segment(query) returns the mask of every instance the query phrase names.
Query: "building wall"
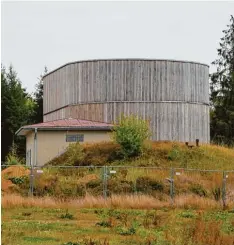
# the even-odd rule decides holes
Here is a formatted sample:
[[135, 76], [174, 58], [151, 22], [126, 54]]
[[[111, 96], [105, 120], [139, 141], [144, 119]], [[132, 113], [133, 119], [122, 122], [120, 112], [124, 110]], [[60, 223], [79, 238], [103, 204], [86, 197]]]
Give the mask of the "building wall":
[[48, 121], [70, 117], [111, 123], [117, 119], [122, 112], [126, 115], [131, 113], [138, 114], [151, 121], [151, 129], [153, 133], [152, 140], [159, 140], [195, 141], [196, 137], [206, 144], [210, 140], [209, 117], [209, 70], [208, 66], [201, 64], [192, 62], [165, 60], [151, 60], [128, 59], [124, 60], [101, 60], [74, 62], [66, 65], [50, 73], [43, 79], [44, 83], [44, 121]]
[[[80, 105], [71, 106], [61, 109], [67, 118], [72, 117], [81, 119], [101, 121], [111, 123], [115, 122], [121, 114], [130, 115], [131, 113], [139, 115], [145, 119], [150, 120], [150, 124], [152, 133], [152, 140], [166, 140], [186, 142], [187, 141], [194, 141], [198, 139], [202, 142], [209, 142], [210, 138], [209, 113], [209, 107], [205, 105], [192, 103], [169, 102], [165, 103], [134, 102], [128, 103], [123, 102], [119, 103], [115, 102], [111, 103]], [[44, 116], [44, 121], [49, 121], [63, 118], [63, 114], [60, 114], [60, 110]]]
[[[64, 131], [38, 131], [37, 136], [37, 166], [41, 166], [43, 165], [54, 158], [62, 153], [63, 153], [70, 143], [71, 142], [66, 142], [66, 135], [69, 134], [83, 134], [84, 136], [84, 143], [88, 142], [92, 143], [104, 141], [109, 141], [110, 139], [110, 132], [108, 131], [68, 131], [70, 132]], [[26, 148], [28, 152], [31, 148], [31, 151], [32, 162], [34, 165], [34, 132], [32, 132], [26, 135]]]

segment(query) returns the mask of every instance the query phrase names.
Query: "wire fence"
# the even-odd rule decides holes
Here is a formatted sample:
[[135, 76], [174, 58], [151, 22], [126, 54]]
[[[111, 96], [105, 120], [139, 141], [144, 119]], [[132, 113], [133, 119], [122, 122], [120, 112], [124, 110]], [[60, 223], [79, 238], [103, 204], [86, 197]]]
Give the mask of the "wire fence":
[[[209, 170], [195, 169], [173, 168], [144, 167], [124, 166], [57, 166], [35, 167], [29, 167], [26, 177], [21, 177], [11, 178], [11, 181], [19, 187], [18, 190], [21, 194], [40, 197], [45, 196], [53, 196], [63, 198], [76, 198], [83, 197], [88, 194], [95, 196], [103, 196], [105, 199], [113, 195], [117, 194], [142, 194], [151, 196], [160, 200], [166, 200], [170, 199], [172, 206], [177, 196], [190, 194], [214, 200], [221, 203], [225, 207], [230, 203], [234, 203], [234, 171]], [[2, 169], [5, 167], [2, 164]]]

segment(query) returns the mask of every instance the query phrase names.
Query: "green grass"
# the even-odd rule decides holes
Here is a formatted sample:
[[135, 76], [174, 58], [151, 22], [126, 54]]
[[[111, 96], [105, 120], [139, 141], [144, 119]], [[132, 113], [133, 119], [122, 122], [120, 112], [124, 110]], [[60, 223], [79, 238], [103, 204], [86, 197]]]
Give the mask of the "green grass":
[[[108, 165], [145, 166], [172, 167], [203, 169], [209, 169], [232, 170], [234, 169], [234, 148], [230, 148], [214, 145], [202, 145], [199, 147], [188, 148], [183, 143], [173, 142], [165, 142], [161, 141], [155, 142], [149, 142], [146, 144], [142, 156], [125, 159], [121, 159], [121, 157], [118, 153], [120, 149], [118, 145], [112, 142], [104, 142], [93, 144], [87, 144], [83, 146], [83, 155], [82, 159], [73, 163], [73, 164], [82, 166], [87, 165], [99, 166]], [[48, 163], [48, 165], [65, 165], [69, 158], [69, 152], [65, 152], [64, 154]], [[69, 165], [73, 165], [72, 164], [69, 159]]]
[[[203, 211], [202, 215], [196, 210], [163, 209], [155, 210], [140, 210], [128, 209], [124, 210], [118, 209], [70, 209], [30, 208], [3, 208], [2, 217], [2, 245], [23, 245], [36, 244], [57, 245], [68, 244], [69, 242], [81, 244], [91, 244], [86, 241], [90, 239], [101, 242], [102, 245], [106, 240], [110, 245], [125, 244], [166, 244], [171, 245], [173, 244], [180, 245], [181, 239], [186, 239], [185, 232], [185, 227], [192, 227], [194, 223], [200, 217], [204, 225], [210, 225], [216, 227], [216, 223], [220, 222], [221, 236], [229, 237], [230, 241], [234, 235], [234, 215], [227, 211]], [[66, 212], [73, 214], [74, 220], [59, 218]], [[95, 225], [102, 222], [109, 222], [110, 226], [106, 227]], [[192, 238], [190, 245], [195, 245], [196, 243], [192, 243]], [[175, 236], [175, 241], [170, 237]], [[25, 215], [25, 213], [31, 213], [31, 215]]]

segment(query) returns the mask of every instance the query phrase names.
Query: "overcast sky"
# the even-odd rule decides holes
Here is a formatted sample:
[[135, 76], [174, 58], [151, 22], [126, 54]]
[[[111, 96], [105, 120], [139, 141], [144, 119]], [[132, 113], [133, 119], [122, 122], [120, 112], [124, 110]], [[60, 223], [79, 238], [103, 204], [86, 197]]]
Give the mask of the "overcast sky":
[[150, 58], [188, 60], [210, 64], [217, 56], [216, 51], [220, 39], [223, 35], [222, 31], [229, 23], [230, 15], [234, 13], [234, 2], [2, 2], [2, 27], [1, 31], [2, 37], [2, 64], [6, 66], [12, 63], [28, 93], [33, 91], [38, 78], [46, 65], [50, 71], [68, 62], [87, 59], [120, 58]]

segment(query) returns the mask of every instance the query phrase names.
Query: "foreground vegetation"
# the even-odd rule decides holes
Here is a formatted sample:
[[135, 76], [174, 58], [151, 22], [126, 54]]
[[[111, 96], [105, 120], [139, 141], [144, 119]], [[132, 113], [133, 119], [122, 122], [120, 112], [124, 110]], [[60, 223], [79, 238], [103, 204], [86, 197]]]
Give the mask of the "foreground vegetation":
[[[65, 154], [54, 160], [43, 168], [43, 173], [34, 172], [34, 197], [28, 197], [30, 171], [23, 166], [12, 166], [2, 170], [2, 245], [9, 245], [13, 244], [22, 245], [36, 244], [59, 245], [106, 245], [110, 244], [185, 245], [234, 245], [234, 172], [227, 172], [226, 192], [227, 204], [224, 211], [222, 204], [222, 184], [223, 172], [186, 171], [188, 168], [203, 169], [232, 170], [234, 163], [234, 149], [211, 145], [189, 148], [180, 143], [170, 142], [149, 142], [144, 148], [141, 156], [127, 158], [121, 154], [119, 145], [111, 142], [105, 142], [97, 144], [72, 145]], [[171, 176], [170, 167], [180, 167], [179, 175], [174, 174], [174, 202], [172, 206], [170, 196], [170, 184], [167, 180]], [[107, 165], [107, 198], [103, 199], [103, 169], [102, 165]], [[68, 165], [69, 168], [58, 168], [57, 165]], [[110, 175], [110, 170], [117, 171]], [[128, 169], [122, 165], [129, 165]], [[157, 167], [156, 169], [144, 167]]]
[[177, 245], [219, 245], [223, 244], [228, 245], [233, 245], [234, 241], [234, 210], [229, 211], [184, 209], [163, 207], [156, 209], [146, 210], [107, 208], [98, 209], [96, 208], [75, 208], [74, 206], [46, 208], [35, 204], [30, 207], [24, 207], [15, 200], [15, 203], [2, 209], [2, 245], [9, 245], [14, 244], [20, 245], [39, 244], [56, 245], [113, 244], [126, 244]]
[[[49, 163], [47, 166], [43, 168], [43, 173], [37, 173], [36, 168], [34, 171], [34, 195], [38, 197], [50, 196], [66, 199], [72, 199], [89, 195], [96, 197], [103, 196], [104, 178], [104, 169], [107, 175], [105, 194], [109, 197], [113, 195], [147, 195], [152, 197], [165, 203], [170, 203], [171, 187], [169, 179], [171, 178], [171, 171], [170, 167], [178, 167], [183, 168], [174, 172], [174, 189], [173, 194], [175, 197], [196, 195], [194, 196], [198, 198], [204, 198], [221, 205], [223, 192], [223, 170], [234, 170], [234, 150], [219, 146], [205, 145], [198, 147], [189, 148], [182, 144], [169, 142], [149, 142], [142, 155], [138, 157], [124, 158], [119, 154], [119, 146], [111, 142], [105, 142], [97, 144], [89, 144], [82, 146], [78, 144], [72, 145], [65, 154]], [[29, 175], [30, 171], [24, 167], [14, 167], [12, 166], [2, 171], [2, 189], [4, 193], [16, 193], [24, 196], [28, 196], [29, 186]], [[232, 205], [234, 198], [234, 172], [226, 172], [226, 199], [228, 206]], [[218, 172], [188, 171], [187, 168], [200, 169], [212, 169], [221, 170]], [[57, 165], [69, 165], [69, 168], [58, 168]], [[70, 168], [73, 166], [81, 166], [78, 168]], [[106, 170], [102, 167], [104, 165], [108, 166]], [[132, 168], [137, 166], [141, 168]]]

